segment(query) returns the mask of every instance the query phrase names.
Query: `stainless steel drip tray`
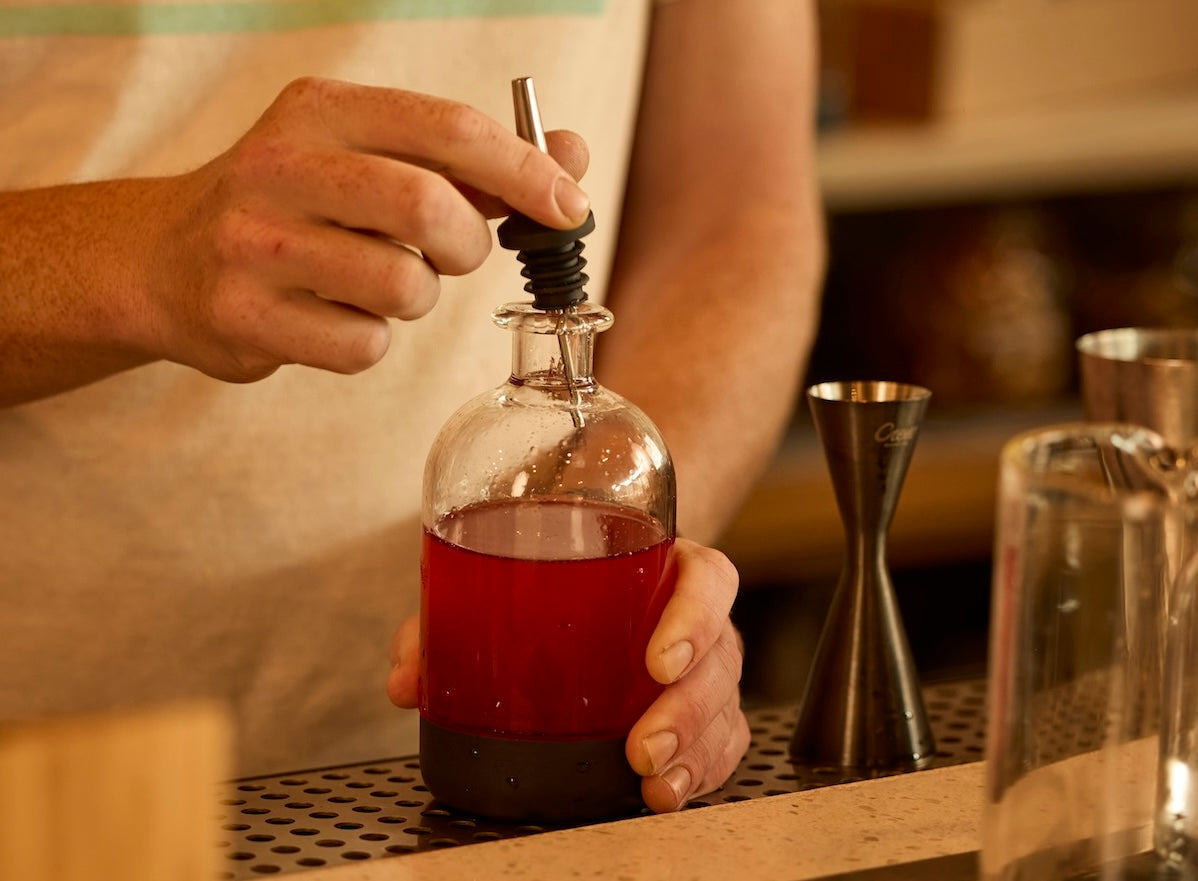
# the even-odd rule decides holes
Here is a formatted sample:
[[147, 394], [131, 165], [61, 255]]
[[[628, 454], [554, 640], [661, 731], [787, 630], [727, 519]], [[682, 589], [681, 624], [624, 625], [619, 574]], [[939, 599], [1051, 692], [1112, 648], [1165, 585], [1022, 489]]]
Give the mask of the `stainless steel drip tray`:
[[[220, 844], [227, 857], [222, 879], [243, 879], [526, 835], [561, 827], [499, 823], [453, 811], [436, 802], [423, 784], [418, 757], [407, 757], [235, 781], [222, 805], [221, 826], [224, 836]], [[833, 770], [798, 768], [787, 759], [787, 748], [795, 722], [795, 706], [747, 710], [752, 736], [749, 751], [724, 787], [687, 805], [689, 810], [854, 781]], [[982, 759], [985, 735], [984, 680], [970, 680], [925, 687], [924, 697], [937, 747], [933, 768]]]

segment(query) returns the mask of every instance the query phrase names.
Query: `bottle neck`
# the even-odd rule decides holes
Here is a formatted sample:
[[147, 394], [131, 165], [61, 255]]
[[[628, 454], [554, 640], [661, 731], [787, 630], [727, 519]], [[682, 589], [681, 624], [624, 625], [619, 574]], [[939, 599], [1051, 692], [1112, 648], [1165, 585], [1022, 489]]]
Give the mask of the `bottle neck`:
[[594, 387], [593, 362], [595, 334], [611, 326], [612, 318], [610, 311], [593, 304], [584, 303], [561, 310], [539, 310], [527, 304], [508, 304], [495, 312], [493, 318], [498, 325], [513, 331], [512, 384], [558, 390], [584, 390]]

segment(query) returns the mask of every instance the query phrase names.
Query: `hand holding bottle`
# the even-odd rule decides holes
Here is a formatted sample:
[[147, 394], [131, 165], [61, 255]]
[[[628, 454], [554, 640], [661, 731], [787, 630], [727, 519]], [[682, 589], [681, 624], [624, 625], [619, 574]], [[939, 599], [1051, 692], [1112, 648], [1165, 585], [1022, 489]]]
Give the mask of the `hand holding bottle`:
[[[690, 797], [718, 787], [730, 775], [749, 746], [748, 726], [740, 707], [739, 683], [742, 655], [741, 641], [728, 616], [739, 584], [736, 570], [723, 554], [684, 539], [677, 539], [663, 577], [673, 581], [673, 594], [649, 642], [645, 661], [652, 677], [668, 686], [632, 729], [625, 744], [629, 764], [643, 777], [642, 794], [648, 807], [659, 812], [677, 810]], [[395, 705], [408, 708], [416, 706], [419, 645], [418, 618], [412, 616], [399, 627], [392, 641], [388, 694]]]
[[642, 794], [648, 807], [658, 812], [677, 810], [692, 796], [716, 789], [728, 778], [746, 752], [750, 737], [747, 722], [740, 706], [739, 682], [743, 658], [742, 642], [729, 616], [738, 588], [738, 575], [732, 563], [722, 553], [679, 537], [663, 577], [675, 579], [674, 592], [649, 643], [646, 660], [651, 676], [668, 686], [628, 734], [626, 750], [630, 765], [643, 777]]

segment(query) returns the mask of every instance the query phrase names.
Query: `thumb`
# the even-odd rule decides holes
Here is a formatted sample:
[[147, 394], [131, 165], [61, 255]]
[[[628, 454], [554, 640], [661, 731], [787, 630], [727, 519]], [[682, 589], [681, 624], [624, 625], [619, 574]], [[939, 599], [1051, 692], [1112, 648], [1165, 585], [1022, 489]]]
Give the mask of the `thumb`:
[[589, 150], [585, 141], [576, 133], [566, 130], [552, 130], [545, 133], [547, 150], [563, 169], [576, 180], [581, 180], [589, 165]]
[[419, 641], [419, 616], [411, 616], [400, 625], [393, 638], [391, 646], [391, 659], [392, 665], [387, 680], [387, 694], [392, 703], [401, 708], [414, 708], [418, 701]]

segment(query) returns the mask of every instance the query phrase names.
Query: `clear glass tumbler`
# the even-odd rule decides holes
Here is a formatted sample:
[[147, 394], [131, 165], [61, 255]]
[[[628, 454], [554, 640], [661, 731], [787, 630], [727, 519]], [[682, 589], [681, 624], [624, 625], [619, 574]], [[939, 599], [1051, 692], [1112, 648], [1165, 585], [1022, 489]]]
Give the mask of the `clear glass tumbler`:
[[1130, 878], [1129, 859], [1150, 849], [1160, 720], [1162, 617], [1157, 613], [1167, 586], [1166, 528], [1171, 506], [1160, 480], [1162, 440], [1154, 432], [1130, 425], [1069, 424], [1023, 433], [1007, 442], [1001, 456], [989, 660], [989, 723], [981, 869], [983, 879]]
[[1198, 587], [1198, 563], [1192, 562], [1198, 550], [1198, 515], [1195, 511], [1198, 428], [1198, 328], [1121, 327], [1088, 333], [1077, 340], [1082, 397], [1086, 419], [1092, 422], [1133, 422], [1159, 433], [1169, 448], [1162, 476], [1174, 508], [1167, 524], [1169, 591], [1159, 606], [1164, 658], [1161, 735], [1154, 844], [1163, 871], [1198, 870], [1195, 838], [1198, 834], [1198, 611], [1194, 594]]

